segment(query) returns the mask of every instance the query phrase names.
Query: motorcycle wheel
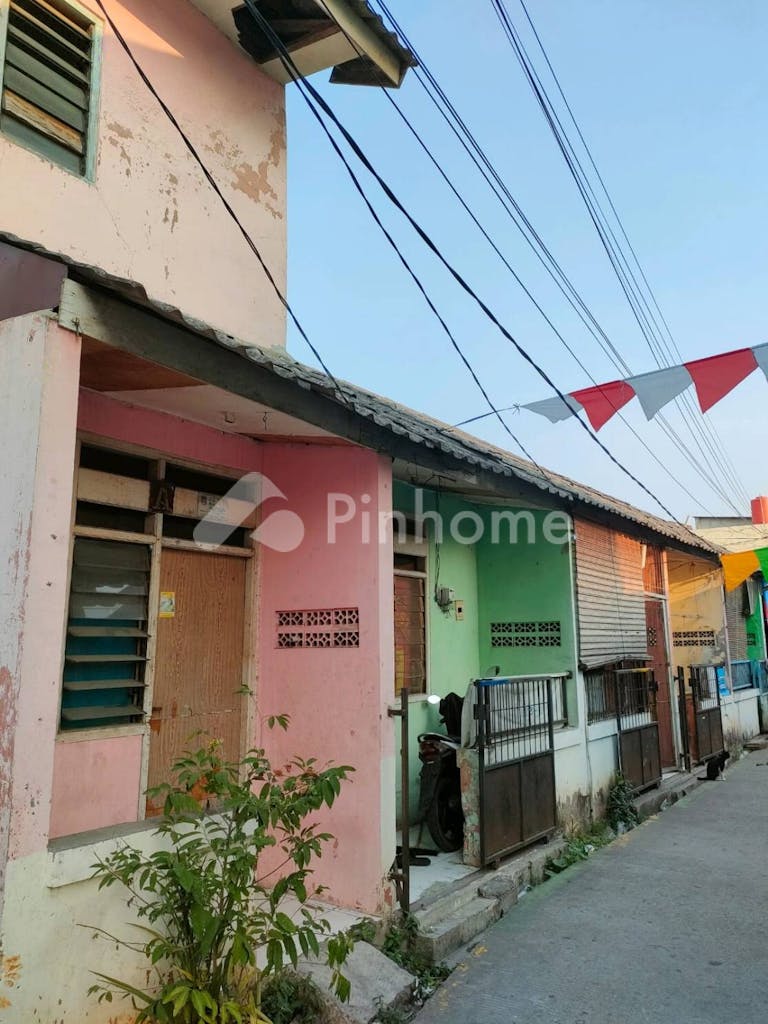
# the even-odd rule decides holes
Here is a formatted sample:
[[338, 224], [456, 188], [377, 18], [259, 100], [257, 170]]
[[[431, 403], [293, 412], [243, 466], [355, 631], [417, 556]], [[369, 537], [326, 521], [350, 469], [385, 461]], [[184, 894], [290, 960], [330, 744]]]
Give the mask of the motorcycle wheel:
[[426, 822], [431, 836], [436, 846], [443, 852], [453, 852], [461, 848], [463, 843], [464, 819], [461, 803], [460, 793], [455, 783], [446, 778], [440, 778], [437, 782], [434, 794], [426, 816]]

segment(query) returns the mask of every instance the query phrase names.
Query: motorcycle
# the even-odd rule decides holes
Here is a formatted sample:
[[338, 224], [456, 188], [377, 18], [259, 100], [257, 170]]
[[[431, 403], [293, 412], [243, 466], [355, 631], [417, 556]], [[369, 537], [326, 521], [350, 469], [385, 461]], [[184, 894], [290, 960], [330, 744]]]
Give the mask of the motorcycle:
[[464, 699], [452, 692], [439, 702], [440, 719], [446, 727], [447, 735], [435, 732], [423, 733], [418, 736], [419, 758], [421, 762], [419, 811], [420, 821], [426, 824], [436, 846], [443, 852], [455, 852], [463, 845], [464, 817], [461, 800], [460, 775], [456, 753], [460, 747], [461, 713]]

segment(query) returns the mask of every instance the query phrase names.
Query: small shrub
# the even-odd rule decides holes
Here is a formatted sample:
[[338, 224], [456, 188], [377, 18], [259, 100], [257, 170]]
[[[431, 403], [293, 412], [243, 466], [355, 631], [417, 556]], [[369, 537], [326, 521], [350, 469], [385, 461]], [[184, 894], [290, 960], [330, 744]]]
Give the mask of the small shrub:
[[285, 971], [268, 979], [265, 983], [262, 991], [261, 1012], [274, 1024], [315, 1024], [322, 1015], [324, 1007], [322, 996], [314, 982], [309, 978], [290, 971]]
[[618, 832], [635, 827], [639, 822], [639, 816], [634, 803], [634, 791], [630, 783], [618, 771], [608, 794], [606, 810], [606, 818], [611, 828]]
[[564, 849], [557, 857], [548, 860], [545, 869], [545, 874], [548, 878], [560, 873], [574, 864], [585, 860], [597, 849], [608, 844], [613, 836], [604, 825], [597, 824], [587, 832], [576, 832], [567, 839]]
[[[130, 906], [142, 921], [135, 941], [106, 936], [123, 947], [145, 955], [150, 968], [145, 989], [102, 974], [88, 992], [109, 1003], [115, 994], [129, 999], [137, 1011], [136, 1024], [270, 1024], [262, 1009], [264, 984], [298, 961], [299, 955], [320, 955], [319, 936], [328, 935], [331, 926], [306, 904], [320, 889], [309, 890], [312, 863], [332, 837], [306, 819], [323, 806], [331, 807], [340, 792], [341, 785], [352, 770], [348, 765], [319, 769], [315, 761], [296, 758], [282, 768], [274, 769], [263, 750], [253, 750], [239, 763], [224, 762], [216, 742], [187, 755], [174, 766], [177, 784], [157, 787], [150, 795], [164, 799], [163, 817], [154, 834], [162, 840], [163, 848], [148, 855], [126, 844], [93, 866], [100, 888], [124, 886]], [[348, 936], [328, 936], [325, 948], [335, 993], [343, 1000], [349, 997], [349, 982], [340, 971], [352, 944]], [[265, 849], [279, 850], [278, 865], [260, 877], [259, 864]], [[290, 896], [299, 909], [289, 917], [284, 899]], [[267, 955], [264, 967], [256, 966], [256, 952], [262, 948]], [[286, 727], [287, 721], [278, 716], [268, 724]], [[286, 996], [287, 988], [276, 988], [272, 997]]]
[[431, 964], [419, 949], [418, 943], [419, 931], [418, 921], [414, 915], [407, 913], [391, 924], [385, 936], [382, 946], [382, 952], [394, 962], [416, 977], [414, 996], [417, 1001], [423, 1001], [431, 996], [440, 983], [452, 973], [446, 964]]

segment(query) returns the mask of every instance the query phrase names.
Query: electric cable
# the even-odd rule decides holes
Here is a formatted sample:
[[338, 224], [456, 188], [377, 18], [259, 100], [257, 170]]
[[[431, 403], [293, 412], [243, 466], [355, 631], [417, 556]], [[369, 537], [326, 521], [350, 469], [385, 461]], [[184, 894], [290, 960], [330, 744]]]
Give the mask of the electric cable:
[[178, 120], [162, 98], [135, 56], [123, 35], [106, 9], [102, 0], [96, 0], [113, 34], [133, 65], [139, 76], [183, 141], [188, 151], [198, 165], [204, 176], [216, 194], [247, 244], [256, 257], [270, 285], [303, 339], [334, 386], [343, 403], [348, 406], [349, 402], [339, 383], [312, 342], [281, 289], [250, 234], [240, 220], [236, 212], [226, 197]]
[[[379, 88], [467, 214], [501, 261], [558, 339], [580, 368], [596, 387], [598, 383], [505, 256], [465, 199], [406, 114], [383, 84]], [[616, 410], [619, 418], [648, 454], [685, 494], [695, 503], [711, 514], [711, 510], [687, 488], [633, 427], [620, 410]], [[495, 410], [456, 424], [460, 426], [503, 412], [519, 409], [517, 405], [501, 410]], [[350, 45], [375, 69], [373, 61], [342, 28]], [[682, 452], [692, 461], [693, 467], [706, 478], [706, 471], [690, 452]]]
[[[502, 0], [492, 0], [492, 5], [547, 121], [576, 184], [636, 320], [659, 368], [674, 364], [674, 356], [624, 251], [596, 194], [526, 49]], [[677, 404], [681, 412], [684, 405], [701, 433], [701, 438], [716, 466], [742, 499], [748, 501], [748, 495], [722, 442], [711, 424], [702, 418], [698, 420], [691, 398], [686, 395]], [[647, 287], [647, 278], [641, 267], [590, 151], [525, 5], [521, 0], [521, 4], [555, 82], [617, 221]], [[706, 458], [706, 454], [690, 422], [685, 422], [695, 442]], [[653, 295], [651, 301], [658, 305]]]
[[[386, 196], [405, 218], [419, 237], [459, 285], [475, 302], [486, 316], [514, 346], [518, 352], [536, 371], [563, 402], [566, 397], [548, 375], [504, 326], [485, 302], [447, 259], [431, 238], [400, 201], [389, 185], [374, 167], [358, 143], [315, 87], [302, 76], [287, 49], [253, 0], [245, 0], [245, 5], [271, 43], [292, 80], [296, 85], [305, 102], [344, 165], [355, 186], [375, 220], [407, 267], [414, 280], [419, 281], [375, 212], [352, 168], [319, 112], [318, 106], [335, 126], [356, 157], [378, 184]], [[671, 519], [687, 529], [670, 511], [657, 495], [644, 484], [624, 465], [590, 429], [586, 423], [577, 417], [578, 422], [588, 435], [619, 469], [656, 502]]]
[[[559, 264], [538, 233], [432, 72], [424, 59], [383, 0], [377, 0], [378, 5], [394, 30], [414, 55], [418, 63], [413, 72], [413, 76], [485, 181], [523, 238], [588, 330], [619, 371], [620, 376], [632, 376], [632, 371], [576, 290]], [[658, 425], [713, 490], [726, 504], [730, 504], [730, 496], [726, 490], [698, 459], [662, 414], [655, 418]], [[699, 442], [694, 438], [705, 460], [707, 456]]]

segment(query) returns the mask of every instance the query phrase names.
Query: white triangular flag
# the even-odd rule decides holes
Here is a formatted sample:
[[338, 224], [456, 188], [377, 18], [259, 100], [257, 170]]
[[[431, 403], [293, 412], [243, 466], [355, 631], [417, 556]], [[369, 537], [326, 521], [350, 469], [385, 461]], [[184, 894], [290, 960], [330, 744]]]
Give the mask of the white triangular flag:
[[633, 388], [648, 420], [652, 419], [664, 406], [677, 397], [688, 387], [692, 384], [692, 378], [685, 366], [676, 366], [628, 378], [626, 382]]
[[527, 404], [521, 407], [547, 417], [550, 422], [555, 423], [566, 419], [577, 414], [583, 407], [578, 401], [567, 394], [562, 400], [559, 396]]
[[752, 350], [753, 354], [758, 365], [768, 380], [768, 344], [764, 344], [762, 345], [753, 347]]

